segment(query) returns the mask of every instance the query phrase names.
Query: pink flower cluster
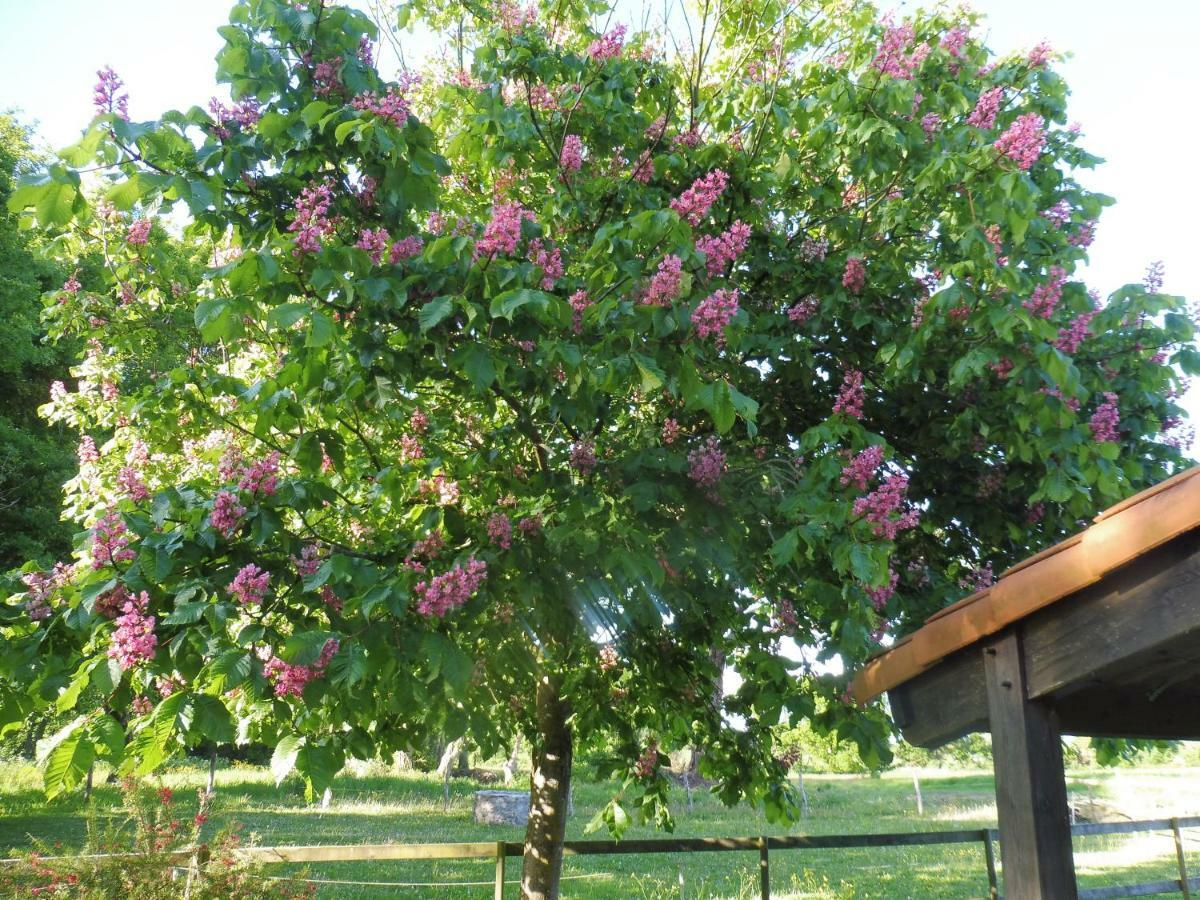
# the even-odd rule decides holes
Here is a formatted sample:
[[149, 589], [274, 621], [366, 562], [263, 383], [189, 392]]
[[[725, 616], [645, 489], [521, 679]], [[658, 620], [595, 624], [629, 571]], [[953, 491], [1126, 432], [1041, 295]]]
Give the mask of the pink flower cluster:
[[726, 455], [721, 449], [719, 439], [711, 435], [701, 446], [694, 449], [688, 454], [689, 476], [698, 486], [710, 490], [716, 486], [728, 470]]
[[381, 96], [372, 91], [367, 91], [359, 94], [351, 100], [352, 107], [358, 110], [368, 112], [391, 123], [398, 128], [403, 127], [409, 118], [410, 108], [406, 99], [395, 87], [391, 87], [386, 94]]
[[420, 255], [424, 246], [424, 239], [418, 235], [413, 235], [398, 240], [393, 243], [389, 253], [389, 262], [394, 265], [404, 260], [410, 259]]
[[855, 485], [859, 490], [865, 490], [869, 482], [883, 463], [884, 455], [883, 446], [876, 445], [867, 448], [855, 455], [852, 459], [842, 470], [839, 483], [843, 486]]
[[581, 169], [583, 161], [583, 143], [580, 136], [572, 134], [565, 137], [560, 154], [560, 166], [566, 172], [575, 172]]
[[673, 253], [664, 256], [641, 298], [640, 302], [645, 305], [658, 306], [667, 306], [679, 296], [682, 277], [682, 259]]
[[676, 420], [672, 418], [667, 418], [663, 424], [661, 432], [661, 439], [664, 445], [668, 445], [673, 444], [681, 432], [681, 428]]
[[236, 495], [229, 491], [219, 491], [215, 497], [210, 518], [211, 526], [227, 539], [231, 537], [241, 525], [242, 518], [246, 512], [246, 508], [240, 504]]
[[846, 262], [842, 280], [843, 286], [851, 293], [857, 295], [864, 289], [867, 279], [867, 275], [864, 261], [859, 257], [849, 257]]
[[589, 440], [582, 440], [572, 444], [569, 455], [569, 465], [586, 477], [597, 465], [594, 443]]
[[118, 662], [122, 670], [127, 670], [142, 662], [152, 659], [156, 651], [158, 640], [154, 632], [156, 621], [155, 617], [146, 615], [150, 598], [144, 590], [139, 596], [129, 596], [122, 608], [122, 614], [115, 619], [117, 626], [112, 636], [112, 644], [106, 654]]
[[703, 338], [713, 337], [718, 346], [723, 346], [725, 342], [724, 330], [739, 310], [739, 293], [737, 289], [719, 289], [701, 301], [692, 313], [691, 322], [698, 337]]
[[483, 562], [471, 557], [464, 566], [457, 565], [441, 575], [435, 577], [428, 582], [419, 582], [414, 589], [419, 598], [417, 609], [419, 614], [426, 617], [443, 617], [451, 610], [462, 606], [470, 600], [479, 589], [487, 576], [487, 565]]
[[265, 457], [256, 461], [242, 471], [238, 484], [239, 488], [251, 492], [254, 496], [263, 497], [270, 496], [277, 492], [279, 465], [281, 454], [277, 451], [273, 451]]
[[132, 561], [136, 554], [129, 547], [130, 540], [125, 523], [116, 511], [111, 509], [93, 525], [92, 568], [98, 570], [107, 566]]
[[291, 561], [298, 575], [302, 577], [311, 576], [319, 570], [322, 560], [322, 554], [320, 546], [315, 543], [308, 543], [303, 546], [299, 557], [292, 556]]
[[588, 56], [594, 61], [602, 62], [610, 59], [619, 58], [622, 52], [626, 29], [625, 25], [618, 25], [598, 39], [591, 42], [587, 49]]
[[141, 218], [130, 224], [126, 233], [126, 243], [133, 245], [146, 245], [153, 222], [150, 218]]
[[258, 102], [252, 98], [235, 104], [231, 107], [227, 107], [214, 97], [209, 104], [209, 110], [215, 122], [214, 131], [221, 139], [228, 139], [231, 133], [226, 123], [233, 123], [245, 128], [251, 127], [257, 123], [261, 117], [261, 111]]
[[659, 754], [656, 742], [651, 742], [642, 753], [639, 758], [635, 763], [634, 770], [635, 777], [643, 780], [652, 777], [658, 765], [658, 758]]
[[833, 413], [843, 413], [858, 419], [863, 418], [863, 406], [865, 399], [862, 371], [850, 369], [845, 374], [833, 407]]
[[1085, 311], [1072, 320], [1068, 326], [1060, 330], [1054, 344], [1057, 349], [1068, 354], [1074, 354], [1082, 343], [1090, 334], [1089, 323], [1099, 312], [1093, 309]]
[[270, 574], [252, 563], [240, 569], [228, 587], [229, 592], [242, 606], [253, 605], [261, 605], [269, 590], [270, 584]]
[[889, 567], [889, 574], [888, 581], [882, 586], [865, 588], [865, 592], [871, 600], [876, 611], [882, 611], [886, 604], [894, 595], [898, 584], [899, 576], [895, 570]]
[[572, 311], [572, 329], [575, 334], [581, 333], [583, 326], [583, 315], [586, 309], [592, 304], [585, 290], [578, 290], [570, 296], [569, 301]]
[[1028, 55], [1027, 61], [1031, 68], [1039, 68], [1045, 66], [1048, 61], [1053, 57], [1053, 51], [1051, 45], [1047, 42], [1043, 41], [1034, 47]]
[[98, 80], [94, 88], [93, 103], [98, 114], [115, 114], [117, 118], [128, 121], [128, 94], [118, 94], [124, 83], [110, 66], [97, 71]]
[[32, 621], [43, 621], [51, 616], [49, 601], [53, 593], [68, 585], [73, 569], [60, 561], [48, 572], [37, 571], [23, 574], [20, 579], [27, 587], [26, 613]]
[[482, 237], [477, 241], [474, 253], [475, 259], [500, 253], [510, 255], [516, 252], [520, 240], [521, 224], [524, 219], [533, 220], [535, 215], [517, 202], [493, 205], [491, 218], [485, 227]]
[[816, 312], [819, 308], [820, 304], [820, 300], [814, 295], [810, 294], [801, 299], [791, 307], [787, 309], [787, 315], [789, 320], [794, 324], [800, 325], [808, 321]]
[[[904, 509], [908, 481], [907, 477], [897, 474], [887, 476], [879, 487], [870, 493], [855, 500], [853, 507], [854, 515], [864, 517], [871, 524], [874, 535], [893, 541], [900, 531], [917, 526], [920, 514], [914, 509]], [[897, 517], [893, 518], [893, 513], [900, 513]]]
[[400, 457], [403, 462], [415, 462], [424, 458], [424, 449], [419, 439], [412, 435], [401, 435], [400, 442]]
[[359, 237], [353, 247], [367, 251], [373, 264], [379, 265], [386, 250], [390, 237], [388, 231], [384, 228], [376, 229], [362, 229]]
[[1095, 440], [1103, 442], [1116, 442], [1120, 440], [1119, 423], [1118, 395], [1112, 392], [1104, 392], [1105, 402], [1099, 405], [1089, 422], [1090, 429]]
[[931, 51], [931, 47], [926, 42], [913, 47], [914, 33], [912, 25], [905, 24], [897, 26], [888, 25], [871, 67], [882, 73], [895, 78], [911, 80]]
[[458, 483], [439, 473], [434, 475], [431, 479], [424, 479], [418, 482], [418, 493], [422, 496], [432, 497], [438, 506], [452, 506], [458, 503], [460, 496], [460, 489]]
[[927, 142], [932, 140], [940, 127], [941, 123], [940, 116], [935, 112], [928, 112], [920, 119], [920, 124], [926, 136]]
[[80, 465], [85, 466], [99, 462], [100, 456], [94, 440], [90, 435], [85, 435], [81, 438], [77, 448], [77, 457]]
[[563, 276], [564, 269], [560, 249], [556, 247], [547, 250], [540, 238], [529, 241], [529, 256], [535, 267], [540, 268], [543, 274], [540, 284], [543, 290], [549, 291], [553, 290], [557, 279]]
[[340, 78], [340, 71], [343, 59], [340, 55], [327, 60], [320, 61], [313, 67], [312, 78], [314, 86], [314, 93], [321, 97], [327, 97], [342, 90], [342, 84]]
[[712, 206], [728, 185], [728, 175], [722, 170], [716, 169], [696, 181], [678, 197], [671, 202], [670, 207], [683, 219], [694, 227], [699, 225], [708, 214]]
[[1044, 144], [1043, 119], [1035, 113], [1028, 113], [1021, 116], [995, 141], [994, 146], [1001, 155], [1014, 161], [1019, 169], [1023, 171], [1028, 170], [1037, 160], [1041, 154]]
[[510, 549], [512, 537], [512, 522], [506, 514], [498, 512], [491, 515], [487, 522], [487, 533], [490, 541], [501, 549], [506, 550]]
[[1057, 228], [1061, 228], [1070, 220], [1072, 213], [1072, 208], [1069, 202], [1065, 200], [1061, 200], [1042, 212], [1042, 217], [1044, 218]]
[[1067, 275], [1066, 271], [1061, 267], [1056, 266], [1051, 268], [1049, 275], [1049, 279], [1046, 283], [1035, 286], [1029, 299], [1023, 302], [1022, 306], [1035, 316], [1045, 319], [1051, 318], [1060, 300]]
[[962, 51], [965, 44], [969, 37], [969, 29], [962, 26], [956, 26], [944, 34], [940, 42], [940, 46], [944, 49], [952, 56], [958, 58], [962, 56]]
[[985, 130], [993, 128], [1000, 104], [1003, 99], [1004, 91], [1002, 87], [993, 87], [981, 93], [973, 110], [966, 120], [969, 125]]
[[751, 233], [750, 227], [739, 220], [734, 222], [724, 233], [711, 237], [707, 236], [699, 238], [696, 242], [696, 250], [704, 254], [706, 259], [706, 270], [709, 277], [716, 277], [746, 249]]
[[325, 642], [317, 660], [311, 665], [296, 665], [287, 663], [274, 655], [264, 666], [264, 673], [273, 686], [277, 697], [282, 698], [290, 696], [298, 698], [302, 696], [303, 691], [309, 682], [322, 676], [340, 645], [338, 640], [331, 638]]
[[296, 215], [287, 230], [296, 233], [293, 255], [299, 256], [305, 253], [314, 253], [320, 250], [323, 239], [334, 232], [334, 223], [328, 216], [332, 201], [332, 189], [326, 181], [309, 185], [302, 190], [294, 205]]
[[793, 603], [790, 599], [782, 598], [775, 603], [772, 619], [772, 626], [775, 631], [786, 634], [795, 634], [799, 626], [799, 619]]
[[136, 468], [129, 466], [125, 466], [120, 471], [117, 478], [117, 485], [132, 502], [138, 503], [150, 498], [151, 494]]

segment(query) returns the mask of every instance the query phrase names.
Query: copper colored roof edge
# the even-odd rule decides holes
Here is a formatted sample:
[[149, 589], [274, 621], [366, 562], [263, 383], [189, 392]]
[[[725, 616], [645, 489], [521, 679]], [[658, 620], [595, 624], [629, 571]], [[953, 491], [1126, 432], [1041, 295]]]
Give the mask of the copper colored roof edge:
[[871, 659], [850, 683], [850, 695], [861, 704], [908, 680], [957, 650], [963, 649], [1040, 609], [1101, 580], [1106, 574], [1162, 544], [1200, 526], [1200, 480], [1190, 480], [1200, 472], [1200, 465], [1178, 474], [1102, 512], [1091, 527], [1009, 569], [992, 587], [972, 595], [932, 615], [922, 627]]

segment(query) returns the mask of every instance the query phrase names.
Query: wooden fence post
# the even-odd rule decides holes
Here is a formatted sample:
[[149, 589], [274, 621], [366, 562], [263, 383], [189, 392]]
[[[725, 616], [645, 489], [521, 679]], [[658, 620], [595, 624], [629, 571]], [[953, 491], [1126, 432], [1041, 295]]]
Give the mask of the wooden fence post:
[[494, 900], [503, 900], [505, 876], [506, 850], [505, 842], [499, 840], [496, 845], [495, 881], [494, 892]]
[[762, 900], [769, 900], [770, 896], [769, 860], [768, 849], [768, 838], [764, 836], [759, 838], [760, 874], [761, 896]]
[[985, 859], [989, 888], [989, 900], [998, 900], [998, 884], [992, 830], [988, 829], [984, 833], [984, 843]]
[[1188, 875], [1179, 821], [1178, 817], [1172, 817], [1171, 822], [1176, 852], [1180, 883], [1180, 890], [1185, 900], [1190, 900], [1191, 895], [1188, 880]]

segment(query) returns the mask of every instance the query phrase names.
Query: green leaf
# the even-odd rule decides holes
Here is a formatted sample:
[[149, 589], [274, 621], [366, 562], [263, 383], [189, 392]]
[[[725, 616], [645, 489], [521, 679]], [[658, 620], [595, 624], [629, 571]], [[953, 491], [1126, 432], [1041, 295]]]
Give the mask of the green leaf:
[[468, 376], [476, 389], [482, 392], [488, 390], [497, 377], [491, 355], [486, 347], [479, 343], [474, 343], [461, 350], [456, 358], [456, 362]]
[[335, 334], [335, 329], [333, 321], [329, 316], [322, 312], [313, 312], [311, 317], [310, 328], [306, 346], [313, 348], [319, 348], [325, 346], [332, 341]]
[[289, 734], [282, 737], [276, 745], [270, 764], [270, 771], [275, 780], [277, 786], [281, 784], [295, 766], [298, 754], [304, 740], [301, 736]]
[[441, 296], [433, 299], [424, 304], [418, 312], [418, 324], [423, 333], [430, 330], [450, 315], [454, 306], [452, 296]]
[[311, 803], [316, 796], [332, 785], [333, 780], [344, 764], [344, 757], [341, 751], [327, 745], [315, 745], [306, 741], [299, 749], [295, 759], [295, 766], [298, 772], [305, 777], [306, 785], [306, 797]]
[[87, 719], [81, 715], [63, 728], [43, 744], [39, 755], [44, 767], [43, 776], [44, 787], [47, 799], [52, 799], [82, 782], [95, 759], [95, 747], [86, 737], [82, 726]]
[[193, 702], [194, 716], [194, 727], [201, 735], [218, 744], [228, 744], [235, 740], [236, 734], [231, 714], [220, 699], [210, 695], [202, 694], [196, 696]]
[[116, 719], [109, 715], [103, 714], [89, 722], [88, 733], [97, 748], [98, 754], [112, 764], [116, 765], [120, 763], [125, 748], [125, 729]]
[[773, 566], [779, 568], [789, 563], [794, 557], [797, 551], [799, 542], [799, 528], [792, 528], [773, 543], [770, 552]]
[[288, 302], [272, 308], [267, 315], [267, 326], [283, 329], [289, 328], [310, 312], [310, 304], [299, 302]]
[[74, 708], [80, 695], [89, 684], [91, 672], [100, 660], [92, 659], [82, 664], [76, 672], [75, 676], [64, 691], [56, 698], [56, 707], [60, 713]]
[[189, 602], [177, 602], [173, 611], [163, 619], [163, 624], [171, 625], [192, 624], [200, 621], [204, 612], [211, 605], [205, 601], [191, 601]]
[[713, 384], [713, 394], [708, 410], [718, 432], [722, 434], [727, 433], [733, 426], [735, 419], [735, 409], [729, 383], [725, 380]]
[[529, 305], [540, 311], [548, 307], [553, 298], [545, 292], [522, 288], [503, 292], [494, 297], [490, 306], [490, 315], [494, 318], [503, 318], [511, 320], [514, 312], [523, 307]]

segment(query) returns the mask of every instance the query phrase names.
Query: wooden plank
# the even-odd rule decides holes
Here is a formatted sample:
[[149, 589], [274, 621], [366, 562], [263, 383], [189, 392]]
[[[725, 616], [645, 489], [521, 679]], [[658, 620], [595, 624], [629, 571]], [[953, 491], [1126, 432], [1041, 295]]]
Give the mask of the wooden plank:
[[1081, 690], [1062, 698], [1053, 697], [1048, 699], [1057, 711], [1062, 733], [1088, 736], [1179, 740], [1200, 740], [1200, 694], [1195, 691], [1167, 690], [1155, 695], [1148, 695], [1145, 688], [1121, 687], [1099, 684]]
[[390, 844], [290, 846], [241, 848], [233, 851], [236, 858], [266, 863], [279, 862], [310, 862], [388, 860], [469, 859], [493, 859], [497, 848], [496, 842], [481, 843]]
[[1179, 820], [1175, 817], [1172, 821], [1172, 830], [1177, 859], [1178, 870], [1180, 877], [1180, 888], [1185, 900], [1190, 900], [1191, 895], [1189, 887], [1189, 882], [1180, 824]]
[[985, 831], [986, 836], [983, 842], [985, 855], [985, 863], [989, 889], [988, 896], [990, 900], [999, 900], [997, 873], [992, 830]]
[[1101, 823], [1083, 823], [1072, 826], [1072, 834], [1078, 836], [1085, 836], [1130, 833], [1161, 830], [1165, 831], [1172, 830], [1172, 822], [1178, 822], [1180, 828], [1195, 828], [1200, 827], [1200, 817], [1180, 817], [1176, 819], [1139, 820], [1123, 822]]
[[985, 643], [983, 654], [991, 728], [1005, 897], [1011, 900], [1071, 900], [1077, 896], [1067, 798], [1059, 731], [1053, 710], [1047, 705], [1027, 698], [1021, 644], [1016, 632], [1011, 630]]
[[907, 682], [890, 690], [888, 696], [893, 717], [908, 742], [916, 746], [932, 749], [975, 731], [986, 731], [988, 710], [983, 665], [977, 648], [969, 648], [951, 656]]
[[[1078, 900], [1106, 900], [1113, 898], [1148, 896], [1179, 893], [1181, 885], [1177, 879], [1135, 884], [1086, 889], [1080, 890], [1078, 894]], [[1188, 889], [1200, 889], [1200, 878], [1192, 878], [1188, 880]]]
[[497, 842], [495, 856], [496, 854], [494, 888], [494, 900], [503, 900], [504, 891], [506, 856], [507, 857], [505, 841]]
[[769, 844], [767, 838], [761, 837], [759, 842], [760, 895], [762, 900], [769, 900], [770, 896], [769, 853]]
[[1022, 626], [1029, 697], [1038, 698], [1103, 676], [1104, 671], [1125, 665], [1130, 669], [1137, 668], [1130, 663], [1164, 645], [1200, 637], [1200, 532], [1188, 532], [1105, 577], [1103, 581], [1034, 615]]

